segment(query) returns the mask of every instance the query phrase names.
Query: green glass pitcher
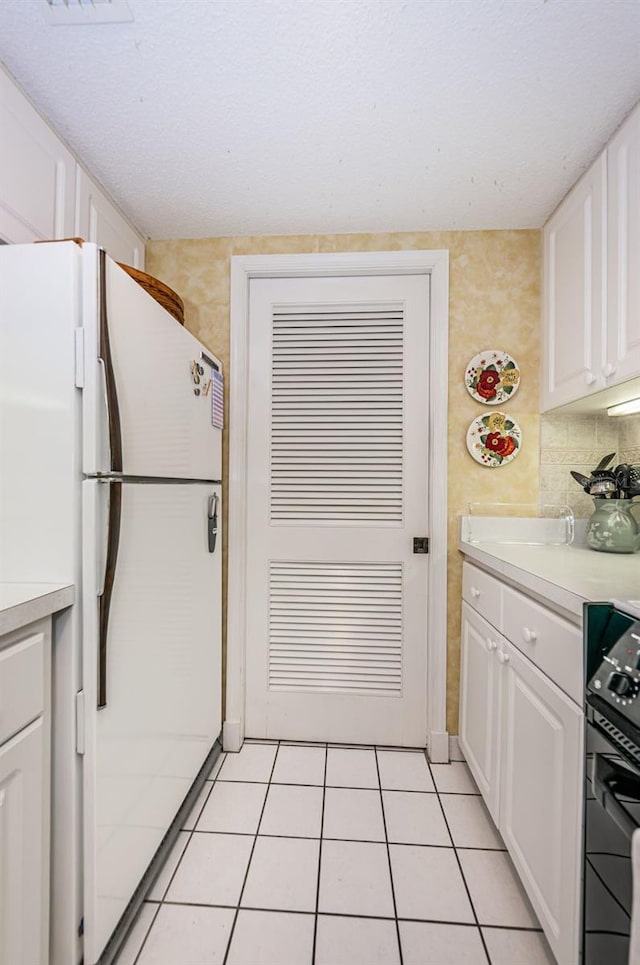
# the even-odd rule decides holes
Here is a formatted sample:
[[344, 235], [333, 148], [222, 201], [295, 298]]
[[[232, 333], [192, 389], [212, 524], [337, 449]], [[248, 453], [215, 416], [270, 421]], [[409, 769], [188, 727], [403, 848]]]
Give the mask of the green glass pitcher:
[[599, 551], [617, 553], [632, 553], [640, 549], [640, 528], [636, 519], [632, 513], [632, 506], [637, 505], [630, 500], [595, 498], [594, 503], [596, 508], [588, 522], [586, 532], [586, 542], [590, 548]]

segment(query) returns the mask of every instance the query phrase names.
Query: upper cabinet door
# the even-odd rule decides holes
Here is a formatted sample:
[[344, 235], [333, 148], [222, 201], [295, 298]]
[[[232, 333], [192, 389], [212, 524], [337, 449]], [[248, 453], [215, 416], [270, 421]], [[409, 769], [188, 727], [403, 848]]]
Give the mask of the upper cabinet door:
[[546, 225], [544, 231], [544, 279], [542, 401], [542, 411], [573, 401], [603, 387], [605, 383], [602, 373], [604, 304], [604, 256], [606, 213], [606, 157], [604, 153], [584, 175]]
[[38, 240], [73, 236], [75, 160], [53, 131], [19, 90], [4, 71], [0, 69], [0, 208], [0, 238], [9, 243], [28, 243]]
[[603, 374], [609, 386], [640, 374], [640, 104], [610, 142], [608, 149], [608, 324], [606, 352], [603, 367]]
[[144, 240], [123, 217], [113, 204], [90, 178], [81, 167], [77, 164], [76, 197], [76, 223], [75, 234], [87, 241], [93, 242], [104, 248], [110, 257], [117, 261], [144, 270]]

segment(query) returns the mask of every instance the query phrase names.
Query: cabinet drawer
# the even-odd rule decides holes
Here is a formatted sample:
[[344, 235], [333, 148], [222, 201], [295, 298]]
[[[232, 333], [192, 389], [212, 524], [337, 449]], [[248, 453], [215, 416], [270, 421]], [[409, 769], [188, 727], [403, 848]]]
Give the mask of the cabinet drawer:
[[463, 599], [472, 607], [489, 621], [496, 629], [501, 629], [501, 596], [502, 584], [498, 580], [469, 563], [463, 563]]
[[512, 643], [556, 683], [558, 687], [581, 706], [583, 696], [583, 654], [582, 633], [580, 629], [515, 590], [505, 586], [503, 592], [503, 633]]
[[43, 631], [29, 634], [14, 644], [0, 650], [0, 745], [41, 714], [44, 707], [44, 649], [45, 635]]

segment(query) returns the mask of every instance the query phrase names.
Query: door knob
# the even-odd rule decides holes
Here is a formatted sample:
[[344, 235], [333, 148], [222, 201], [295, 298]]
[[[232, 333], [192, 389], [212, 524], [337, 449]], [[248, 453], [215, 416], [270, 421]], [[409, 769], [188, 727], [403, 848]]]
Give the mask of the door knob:
[[585, 382], [588, 386], [594, 384], [597, 380], [597, 376], [592, 372], [589, 371], [585, 373]]
[[490, 638], [486, 638], [486, 650], [490, 653], [497, 649], [497, 642]]
[[530, 643], [537, 641], [537, 635], [536, 631], [529, 628], [525, 626], [522, 631], [522, 634], [525, 642]]
[[510, 658], [508, 654], [502, 651], [499, 651], [497, 655], [498, 659], [500, 663], [504, 664], [508, 663]]
[[608, 363], [603, 367], [602, 371], [605, 378], [608, 378], [614, 375], [616, 371], [616, 367], [613, 363]]

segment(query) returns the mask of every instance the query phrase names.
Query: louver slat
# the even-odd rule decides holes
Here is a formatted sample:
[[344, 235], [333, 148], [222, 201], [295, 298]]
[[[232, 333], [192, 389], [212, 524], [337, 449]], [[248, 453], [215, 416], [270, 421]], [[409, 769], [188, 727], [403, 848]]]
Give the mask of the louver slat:
[[269, 687], [273, 690], [328, 692], [392, 696], [402, 694], [402, 565], [390, 563], [331, 563], [271, 561], [269, 572]]
[[401, 525], [403, 516], [403, 430], [404, 410], [403, 387], [404, 323], [402, 306], [375, 305], [360, 307], [276, 307], [273, 314], [270, 458], [270, 517], [272, 523], [343, 525]]

